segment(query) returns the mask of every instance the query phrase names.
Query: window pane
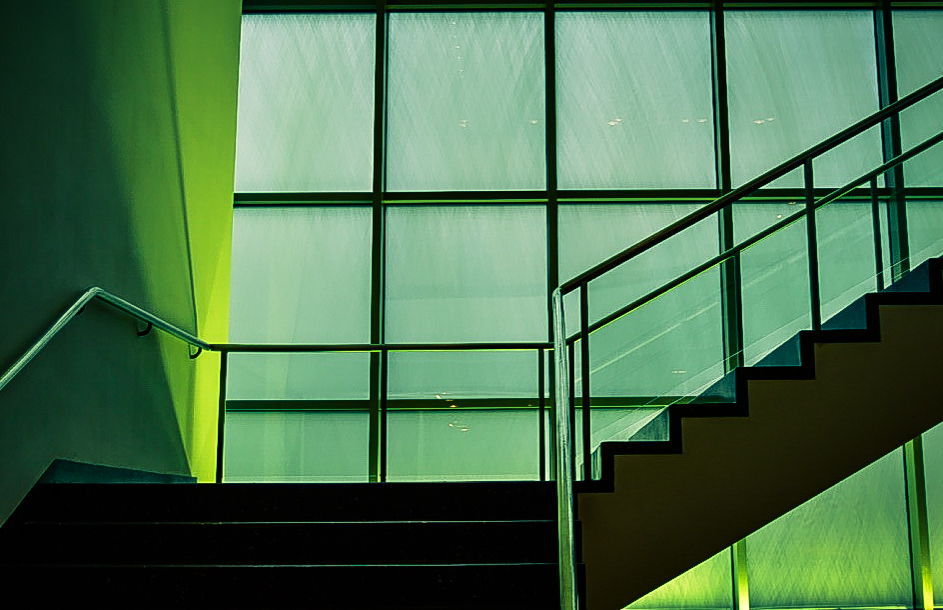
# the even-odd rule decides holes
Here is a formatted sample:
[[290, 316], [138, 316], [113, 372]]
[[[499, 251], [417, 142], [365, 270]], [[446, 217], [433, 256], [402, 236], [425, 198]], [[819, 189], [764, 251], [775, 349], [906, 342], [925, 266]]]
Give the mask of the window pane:
[[225, 481], [232, 482], [335, 482], [368, 481], [368, 467], [369, 412], [351, 411], [273, 412], [228, 412], [226, 419], [226, 434]]
[[939, 606], [939, 600], [943, 600], [943, 423], [924, 434], [923, 440], [927, 502], [928, 511], [931, 564], [933, 572], [934, 596]]
[[387, 179], [390, 190], [488, 190], [545, 188], [545, 161], [543, 16], [539, 13], [397, 13], [389, 16], [389, 74]]
[[240, 70], [235, 191], [368, 191], [372, 186], [375, 60], [375, 15], [280, 14], [260, 15], [249, 14], [243, 17]]
[[[864, 11], [730, 11], [725, 14], [731, 159], [733, 182], [740, 185], [855, 122], [878, 110], [873, 13]], [[822, 157], [814, 165], [816, 186], [839, 186], [881, 164], [880, 136], [877, 129], [872, 129]], [[776, 181], [775, 186], [802, 186], [802, 175], [797, 173]]]
[[[943, 11], [895, 11], [893, 17], [895, 55], [899, 95], [903, 96], [943, 75]], [[901, 113], [902, 144], [905, 150], [938, 133], [943, 130], [943, 93], [938, 92], [926, 100]], [[943, 171], [939, 170], [943, 162], [943, 144], [937, 146], [906, 164], [905, 179], [907, 186], [943, 186]]]
[[298, 208], [239, 208], [234, 211], [230, 327], [230, 337], [233, 342], [337, 343], [368, 342], [370, 318], [371, 208], [329, 206]]
[[556, 45], [559, 187], [566, 189], [601, 188], [709, 188], [715, 186], [709, 17], [706, 12], [671, 12], [560, 12], [556, 17]]
[[386, 340], [390, 342], [543, 341], [547, 337], [546, 228], [544, 209], [539, 206], [397, 206], [387, 208], [386, 289]]
[[760, 608], [827, 607], [910, 607], [911, 598], [907, 521], [904, 497], [903, 462], [900, 451], [895, 451], [756, 532], [748, 537], [751, 606]]
[[732, 607], [731, 598], [731, 566], [730, 551], [726, 549], [626, 607], [631, 610], [666, 609], [728, 609]]

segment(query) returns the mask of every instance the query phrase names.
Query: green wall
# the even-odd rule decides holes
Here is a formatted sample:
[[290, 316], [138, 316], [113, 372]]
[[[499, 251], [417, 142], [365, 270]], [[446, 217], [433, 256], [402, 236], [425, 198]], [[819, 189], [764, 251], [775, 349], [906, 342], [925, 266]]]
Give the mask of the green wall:
[[[210, 341], [226, 340], [240, 4], [237, 0], [82, 0], [17, 5], [5, 11], [0, 57], [5, 84], [0, 89], [0, 149], [4, 191], [0, 229], [0, 311], [0, 366], [5, 370], [86, 287], [99, 285]], [[215, 458], [217, 360], [210, 354], [190, 361], [187, 345], [156, 332], [138, 339], [133, 321], [93, 302], [0, 395], [0, 522], [4, 519], [52, 459], [59, 457], [163, 472], [192, 473], [204, 480], [212, 478]]]

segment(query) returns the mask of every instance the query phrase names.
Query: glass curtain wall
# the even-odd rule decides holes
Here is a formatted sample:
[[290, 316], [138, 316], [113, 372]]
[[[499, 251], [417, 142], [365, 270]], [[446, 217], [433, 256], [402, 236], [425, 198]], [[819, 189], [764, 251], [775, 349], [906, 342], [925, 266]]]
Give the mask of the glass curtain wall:
[[[244, 14], [238, 121], [231, 342], [331, 344], [549, 341], [548, 296], [555, 286], [880, 107], [880, 62], [890, 58], [897, 66], [895, 88], [901, 96], [943, 72], [943, 11], [894, 10], [891, 54], [877, 42], [875, 11], [814, 5], [801, 9], [631, 9], [452, 10], [445, 4], [420, 11], [263, 11]], [[549, 367], [536, 350], [391, 353], [235, 354], [229, 362], [227, 480], [365, 480], [370, 476], [402, 480], [541, 478], [547, 474], [540, 456], [538, 403], [549, 400]], [[614, 325], [591, 356], [593, 442], [630, 438], [651, 415], [650, 396], [690, 393], [724, 371], [723, 314], [716, 271], [686, 285], [679, 303], [651, 311], [642, 326]], [[781, 232], [752, 250], [742, 260], [745, 362], [756, 362], [809, 322], [803, 272], [802, 227]], [[719, 226], [703, 223], [591, 287], [591, 322], [715, 254], [722, 248]], [[942, 212], [933, 163], [909, 170], [912, 256], [927, 258], [943, 248], [938, 234], [921, 229]], [[801, 201], [801, 176], [789, 175], [733, 211], [734, 239], [750, 235]], [[872, 129], [829, 154], [816, 168], [817, 184], [837, 186], [882, 161], [882, 134]], [[943, 127], [930, 106], [901, 119], [904, 145]], [[855, 230], [863, 204], [835, 203], [822, 227], [840, 233]], [[576, 302], [568, 299], [568, 329], [577, 329]], [[369, 413], [380, 404], [385, 429]], [[834, 300], [842, 301], [847, 288], [838, 281]]]

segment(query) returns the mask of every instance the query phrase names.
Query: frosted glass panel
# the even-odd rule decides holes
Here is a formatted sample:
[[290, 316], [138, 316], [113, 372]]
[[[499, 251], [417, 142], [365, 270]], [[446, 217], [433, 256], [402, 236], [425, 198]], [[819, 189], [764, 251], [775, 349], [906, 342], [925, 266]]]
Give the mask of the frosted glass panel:
[[748, 540], [751, 607], [763, 608], [816, 607], [910, 607], [910, 572], [906, 510], [904, 500], [903, 461], [900, 451], [895, 451], [751, 535]]
[[559, 188], [567, 189], [598, 188], [708, 188], [715, 187], [709, 17], [707, 12], [564, 12], [556, 14], [556, 54]]
[[225, 480], [229, 482], [366, 482], [368, 478], [368, 438], [369, 414], [365, 411], [316, 411], [312, 412], [228, 412], [226, 420]]
[[323, 400], [356, 399], [366, 400], [369, 396], [369, 367], [370, 355], [365, 353], [233, 353], [229, 357], [227, 389], [227, 398], [233, 400]]
[[[878, 110], [873, 17], [869, 11], [727, 11], [725, 15], [731, 160], [734, 186], [741, 184]], [[839, 186], [882, 163], [879, 131], [872, 129], [822, 157], [815, 164], [816, 186]], [[775, 186], [802, 186], [802, 176], [797, 173], [776, 181]]]
[[918, 200], [910, 199], [907, 203], [908, 225], [911, 262], [911, 266], [915, 266], [928, 259], [943, 255], [943, 200]]
[[874, 277], [876, 268], [872, 217], [870, 202], [838, 200], [816, 211], [819, 282], [822, 319], [826, 321], [865, 293], [875, 291], [877, 287]]
[[[580, 204], [559, 206], [559, 269], [562, 282], [574, 277], [698, 208], [698, 204]], [[613, 270], [590, 284], [590, 322], [595, 321], [714, 256], [718, 253], [717, 220], [710, 218], [697, 224], [630, 262]], [[578, 331], [578, 298], [574, 292], [565, 302], [566, 325], [570, 333]]]
[[931, 567], [933, 571], [934, 596], [938, 608], [943, 597], [943, 423], [924, 434], [923, 439], [925, 473], [930, 539]]
[[438, 401], [439, 408], [457, 408], [463, 406], [460, 399], [471, 398], [525, 398], [534, 400], [533, 406], [537, 406], [538, 386], [538, 365], [536, 351], [504, 351], [498, 352], [476, 351], [472, 352], [392, 352], [389, 357], [389, 398], [399, 400], [423, 400]]
[[295, 14], [243, 15], [240, 70], [235, 191], [368, 191], [372, 186], [375, 61], [375, 16], [364, 14]]
[[547, 337], [546, 242], [546, 220], [543, 206], [396, 206], [387, 208], [386, 339], [390, 342], [542, 341]]
[[233, 342], [344, 343], [369, 342], [371, 255], [371, 208], [329, 206], [300, 208], [239, 208], [234, 211], [230, 327], [230, 338]]
[[731, 563], [729, 550], [724, 550], [626, 607], [631, 610], [666, 609], [731, 609]]
[[[752, 365], [799, 331], [810, 328], [811, 321], [810, 310], [806, 227], [803, 219], [776, 233], [741, 253], [741, 289], [743, 308], [745, 364]], [[794, 211], [797, 207], [779, 203], [739, 203], [733, 206], [735, 233], [739, 241], [752, 236]]]
[[545, 113], [543, 15], [539, 13], [396, 13], [389, 16], [389, 61], [387, 175], [389, 190], [488, 190], [545, 188]]
[[[893, 15], [894, 41], [899, 95], [903, 96], [943, 75], [943, 11], [895, 11]], [[902, 146], [906, 149], [943, 130], [943, 93], [938, 92], [928, 99], [901, 113]], [[943, 147], [938, 145], [907, 164], [905, 172], [905, 183], [909, 186], [943, 186]]]
[[388, 481], [494, 480], [535, 480], [539, 478], [538, 410], [532, 409], [490, 410], [456, 409], [444, 411], [390, 411], [388, 415]]

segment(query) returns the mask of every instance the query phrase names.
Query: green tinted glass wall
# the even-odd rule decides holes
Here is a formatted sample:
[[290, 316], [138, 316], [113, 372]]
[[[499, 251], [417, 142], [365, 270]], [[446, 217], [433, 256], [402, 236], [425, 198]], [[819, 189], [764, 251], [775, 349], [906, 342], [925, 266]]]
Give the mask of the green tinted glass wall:
[[542, 13], [396, 13], [389, 16], [389, 48], [387, 180], [389, 190], [492, 190], [545, 188], [545, 105]]
[[557, 15], [555, 29], [556, 46], [558, 141], [558, 182], [562, 189], [714, 187], [713, 128], [709, 16], [707, 12], [629, 12], [562, 12]]
[[907, 519], [904, 497], [903, 461], [901, 451], [897, 450], [761, 529], [748, 537], [749, 580], [751, 606], [759, 608], [825, 607], [910, 607], [910, 573]]
[[340, 14], [302, 14], [247, 15], [243, 17], [235, 191], [366, 191], [371, 189], [373, 154], [374, 102], [375, 15]]
[[[731, 168], [734, 185], [739, 185], [857, 121], [878, 110], [873, 13], [865, 11], [727, 11], [725, 17], [731, 158]], [[816, 186], [839, 186], [881, 163], [880, 137], [876, 130], [869, 130], [815, 162]], [[802, 186], [801, 174], [792, 174], [776, 182], [780, 186]]]
[[925, 467], [931, 561], [935, 603], [938, 608], [943, 604], [943, 423], [924, 434], [923, 440]]
[[[893, 16], [894, 44], [899, 95], [903, 96], [943, 74], [943, 11], [895, 11]], [[937, 94], [901, 114], [902, 145], [905, 149], [943, 130], [943, 95]], [[908, 186], [943, 186], [943, 150], [938, 145], [934, 150], [907, 164], [904, 180]]]

